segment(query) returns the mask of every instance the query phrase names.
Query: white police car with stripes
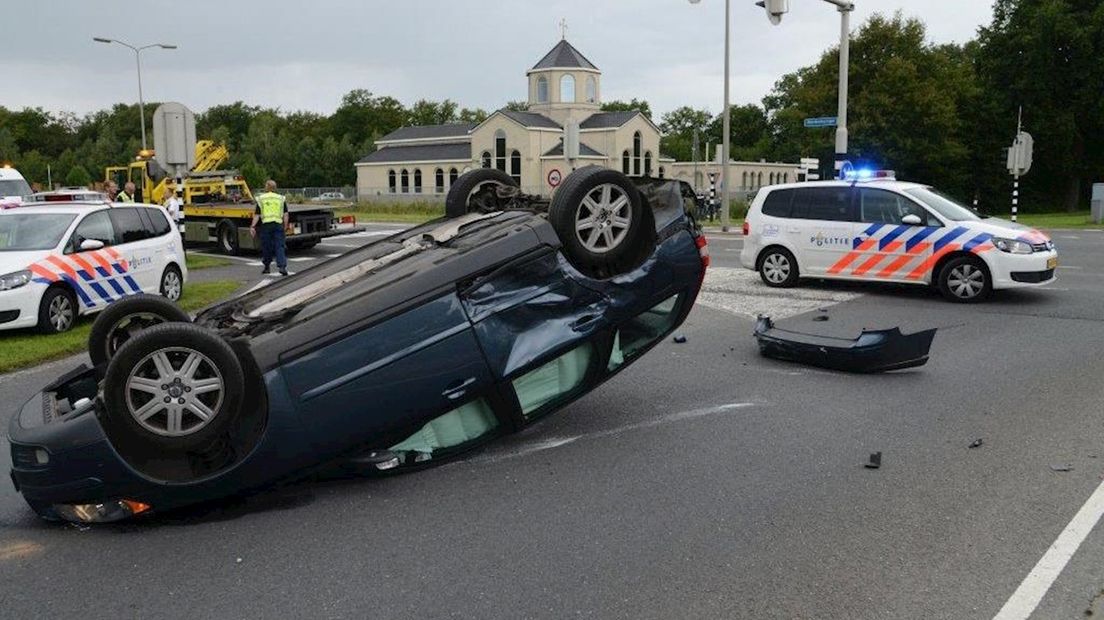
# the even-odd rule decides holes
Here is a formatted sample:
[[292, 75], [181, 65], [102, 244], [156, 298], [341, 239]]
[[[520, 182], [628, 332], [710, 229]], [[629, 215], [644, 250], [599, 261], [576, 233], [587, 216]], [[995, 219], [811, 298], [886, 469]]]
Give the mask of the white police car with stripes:
[[864, 173], [853, 179], [768, 186], [758, 191], [744, 224], [745, 242], [740, 261], [745, 267], [758, 271], [766, 284], [773, 287], [793, 286], [803, 277], [934, 285], [952, 302], [975, 302], [984, 299], [995, 289], [1041, 286], [1054, 281], [1058, 260], [1053, 242], [1044, 233], [1009, 221], [982, 216], [928, 185], [896, 181], [891, 172]]
[[72, 327], [78, 315], [97, 312], [115, 300], [139, 293], [159, 294], [171, 300], [180, 299], [187, 276], [182, 242], [162, 208], [155, 206], [94, 201], [27, 205], [0, 211], [0, 329], [35, 327], [46, 333], [64, 332]]

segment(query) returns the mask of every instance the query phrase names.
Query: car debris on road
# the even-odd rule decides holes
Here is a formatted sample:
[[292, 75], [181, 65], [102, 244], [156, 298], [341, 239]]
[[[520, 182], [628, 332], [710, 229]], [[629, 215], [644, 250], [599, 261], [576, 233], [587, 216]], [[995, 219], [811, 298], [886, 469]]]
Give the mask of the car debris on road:
[[922, 366], [928, 361], [929, 350], [937, 329], [930, 329], [906, 335], [897, 327], [884, 330], [863, 330], [859, 337], [850, 339], [810, 334], [777, 328], [768, 316], [759, 316], [754, 332], [762, 355], [776, 359], [836, 370], [857, 373], [876, 373]]

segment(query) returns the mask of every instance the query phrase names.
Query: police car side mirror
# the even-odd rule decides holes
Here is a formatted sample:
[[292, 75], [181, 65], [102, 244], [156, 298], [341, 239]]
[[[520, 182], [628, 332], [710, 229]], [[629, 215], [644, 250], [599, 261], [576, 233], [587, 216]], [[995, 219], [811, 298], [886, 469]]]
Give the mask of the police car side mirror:
[[918, 215], [912, 214], [908, 214], [902, 218], [902, 223], [906, 225], [915, 226], [919, 226], [923, 223], [921, 219]]
[[80, 243], [79, 250], [82, 251], [92, 251], [101, 249], [104, 247], [104, 243], [102, 241], [94, 239], [85, 239]]

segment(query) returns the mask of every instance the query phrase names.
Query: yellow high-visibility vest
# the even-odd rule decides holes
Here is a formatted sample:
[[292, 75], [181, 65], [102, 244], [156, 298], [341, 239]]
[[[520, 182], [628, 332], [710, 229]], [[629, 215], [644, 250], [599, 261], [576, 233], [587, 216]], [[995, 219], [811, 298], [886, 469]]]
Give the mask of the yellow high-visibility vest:
[[261, 220], [262, 223], [282, 223], [285, 199], [282, 195], [270, 192], [266, 192], [259, 195], [256, 199], [260, 208]]

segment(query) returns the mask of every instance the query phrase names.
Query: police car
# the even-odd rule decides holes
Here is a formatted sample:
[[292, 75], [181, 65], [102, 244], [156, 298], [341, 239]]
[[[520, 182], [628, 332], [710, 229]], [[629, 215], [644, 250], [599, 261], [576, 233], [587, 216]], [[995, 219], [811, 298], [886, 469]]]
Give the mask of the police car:
[[8, 208], [12, 206], [17, 206], [24, 198], [33, 192], [24, 178], [18, 171], [5, 164], [0, 167], [0, 209]]
[[995, 289], [1041, 286], [1054, 281], [1058, 260], [1053, 242], [1044, 233], [1009, 221], [982, 216], [928, 185], [897, 181], [891, 171], [863, 172], [845, 180], [767, 186], [756, 195], [744, 224], [745, 242], [740, 261], [746, 268], [758, 271], [768, 287], [792, 287], [803, 277], [935, 285], [949, 301], [974, 302], [983, 300]]
[[155, 293], [172, 300], [180, 298], [187, 275], [181, 236], [174, 231], [164, 210], [156, 206], [93, 201], [89, 202], [52, 203], [0, 211], [0, 329], [35, 327], [46, 333], [65, 332], [73, 326], [78, 315], [97, 312], [115, 300], [138, 293]]

